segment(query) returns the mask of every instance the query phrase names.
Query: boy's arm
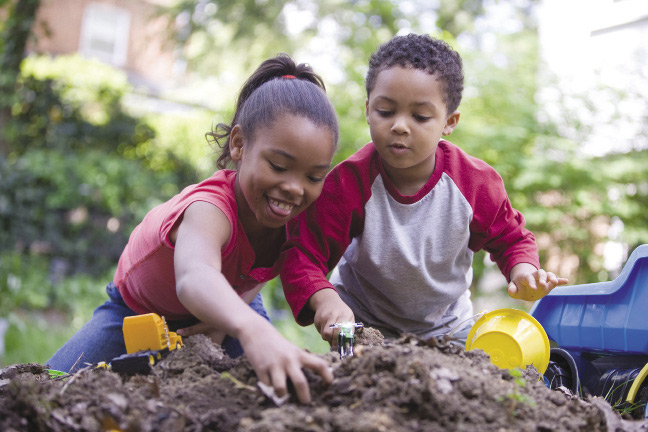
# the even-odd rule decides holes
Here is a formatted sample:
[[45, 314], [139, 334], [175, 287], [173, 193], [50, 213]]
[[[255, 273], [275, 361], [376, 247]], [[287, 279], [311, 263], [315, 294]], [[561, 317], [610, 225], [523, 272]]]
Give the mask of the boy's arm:
[[483, 249], [489, 253], [491, 258], [498, 266], [503, 275], [510, 281], [511, 273], [514, 266], [523, 263], [529, 264], [536, 269], [540, 268], [537, 246], [533, 233], [526, 229], [524, 216], [512, 206], [505, 189], [501, 176], [491, 167], [483, 165], [476, 176], [464, 176], [464, 179], [479, 178], [479, 182], [465, 180], [466, 196], [473, 210], [473, 215], [470, 225], [470, 235], [469, 248], [475, 252]]
[[502, 273], [507, 278], [508, 286], [508, 293], [512, 298], [529, 301], [534, 301], [543, 297], [557, 286], [568, 283], [567, 279], [557, 277], [554, 273], [546, 271], [540, 268], [537, 246], [534, 234], [525, 228], [525, 218], [519, 211], [513, 208], [505, 191], [501, 178], [497, 174], [497, 181], [489, 181], [489, 186], [484, 188], [490, 195], [489, 200], [475, 211], [475, 216], [471, 225], [471, 249], [476, 250], [482, 248], [490, 253], [491, 259], [496, 262]]
[[[328, 175], [321, 195], [311, 206], [288, 224], [286, 244], [282, 253], [281, 279], [286, 298], [298, 323], [305, 326], [311, 324], [317, 319], [318, 330], [323, 331], [327, 322], [338, 317], [347, 317], [352, 321], [353, 315], [349, 309], [339, 298], [334, 288], [327, 279], [327, 275], [338, 263], [353, 237], [361, 233], [364, 221], [364, 206], [371, 186], [361, 184], [362, 175], [352, 168], [338, 166]], [[330, 301], [320, 301], [316, 298], [310, 301], [312, 296], [321, 290], [327, 291], [321, 297]], [[321, 333], [325, 339], [330, 336]], [[334, 292], [336, 299], [329, 295]]]
[[315, 311], [314, 318], [314, 324], [323, 339], [330, 343], [335, 344], [335, 340], [338, 331], [330, 327], [332, 324], [348, 322], [355, 322], [355, 318], [351, 309], [344, 303], [335, 290], [327, 289], [321, 289], [313, 294], [308, 301], [308, 306], [310, 310]]

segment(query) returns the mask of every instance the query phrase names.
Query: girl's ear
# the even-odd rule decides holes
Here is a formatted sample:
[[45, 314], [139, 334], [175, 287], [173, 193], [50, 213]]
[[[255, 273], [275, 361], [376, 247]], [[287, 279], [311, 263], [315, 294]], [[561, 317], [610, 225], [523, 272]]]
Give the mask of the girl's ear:
[[457, 110], [450, 114], [446, 120], [445, 126], [444, 127], [442, 131], [442, 135], [446, 136], [451, 134], [456, 127], [459, 121], [460, 116], [460, 112]]
[[241, 126], [236, 124], [232, 129], [230, 133], [229, 145], [230, 155], [233, 162], [237, 162], [241, 160], [242, 155], [243, 151], [244, 138]]

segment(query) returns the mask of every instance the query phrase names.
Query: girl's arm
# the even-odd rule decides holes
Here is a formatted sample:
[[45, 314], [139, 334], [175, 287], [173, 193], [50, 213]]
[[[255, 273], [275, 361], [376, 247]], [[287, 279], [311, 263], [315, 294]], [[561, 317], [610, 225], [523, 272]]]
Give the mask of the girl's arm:
[[[198, 334], [202, 334], [210, 338], [214, 343], [221, 344], [225, 338], [226, 334], [222, 329], [212, 327], [200, 321], [199, 323], [194, 325], [177, 330], [177, 333], [183, 337], [186, 337]], [[245, 303], [250, 304], [254, 299], [264, 285], [263, 282], [254, 288], [247, 291], [242, 295], [240, 297]]]
[[240, 298], [221, 272], [221, 248], [228, 241], [231, 231], [228, 219], [220, 209], [206, 202], [195, 202], [187, 208], [177, 230], [175, 242], [174, 265], [178, 298], [191, 313], [206, 325], [220, 329], [226, 334], [239, 339], [247, 357], [261, 382], [273, 386], [277, 395], [281, 397], [287, 393], [287, 377], [291, 380], [302, 403], [310, 403], [310, 392], [307, 380], [301, 368], [306, 367], [316, 372], [327, 382], [332, 382], [332, 374], [324, 360], [300, 349], [285, 339], [271, 324], [252, 309]]

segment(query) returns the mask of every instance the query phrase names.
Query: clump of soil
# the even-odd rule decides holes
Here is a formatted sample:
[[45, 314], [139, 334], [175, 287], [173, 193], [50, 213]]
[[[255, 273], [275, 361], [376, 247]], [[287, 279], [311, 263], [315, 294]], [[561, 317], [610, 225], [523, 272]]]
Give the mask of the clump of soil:
[[44, 366], [36, 364], [16, 365], [0, 370], [0, 431], [101, 431], [105, 430], [142, 431], [496, 431], [619, 431], [648, 430], [647, 422], [624, 420], [603, 400], [595, 398], [588, 401], [546, 388], [533, 366], [518, 374], [499, 369], [490, 363], [488, 356], [480, 350], [466, 352], [458, 345], [442, 342], [431, 345], [408, 335], [396, 341], [384, 341], [377, 330], [365, 329], [357, 332], [355, 356], [342, 361], [334, 351], [325, 355], [334, 372], [334, 383], [325, 387], [319, 377], [307, 370], [313, 401], [309, 406], [300, 405], [293, 394], [284, 405], [278, 406], [259, 389], [254, 372], [245, 358], [233, 360], [207, 338], [201, 335], [185, 338], [185, 348], [172, 352], [158, 363], [149, 375], [121, 375], [105, 369], [89, 367], [63, 379], [50, 377]]

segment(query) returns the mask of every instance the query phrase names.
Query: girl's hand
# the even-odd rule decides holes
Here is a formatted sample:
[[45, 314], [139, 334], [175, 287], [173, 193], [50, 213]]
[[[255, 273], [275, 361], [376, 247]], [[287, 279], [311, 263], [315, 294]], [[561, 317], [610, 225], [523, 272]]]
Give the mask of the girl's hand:
[[312, 295], [309, 301], [309, 305], [315, 313], [314, 320], [314, 324], [323, 339], [335, 346], [339, 329], [333, 329], [329, 326], [336, 323], [349, 322], [355, 322], [355, 318], [352, 311], [341, 299], [335, 290], [331, 289], [321, 289]]
[[198, 334], [203, 334], [210, 338], [213, 342], [220, 345], [223, 341], [226, 335], [226, 333], [222, 330], [201, 322], [192, 326], [180, 329], [176, 332], [182, 337], [186, 337]]
[[564, 285], [568, 283], [568, 279], [557, 277], [554, 273], [546, 271], [542, 269], [537, 269], [530, 264], [524, 263], [520, 263], [513, 267], [511, 274], [511, 281], [508, 286], [508, 293], [511, 298], [529, 301], [533, 301], [538, 300], [548, 294], [554, 288], [560, 285]]
[[299, 401], [304, 404], [310, 403], [311, 399], [308, 381], [302, 370], [305, 367], [320, 375], [326, 384], [330, 384], [333, 379], [333, 375], [326, 361], [315, 355], [302, 350], [284, 338], [270, 323], [260, 318], [240, 332], [239, 337], [247, 358], [254, 369], [259, 380], [265, 384], [273, 387], [277, 396], [282, 398], [287, 392], [287, 378], [291, 381], [295, 389]]

